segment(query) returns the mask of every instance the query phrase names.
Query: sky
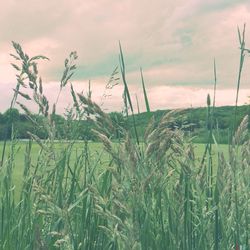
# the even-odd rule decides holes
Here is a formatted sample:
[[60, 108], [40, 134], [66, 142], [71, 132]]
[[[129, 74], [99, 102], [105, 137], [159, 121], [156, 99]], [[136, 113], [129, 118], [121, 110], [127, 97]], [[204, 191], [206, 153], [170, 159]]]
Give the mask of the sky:
[[[241, 29], [246, 22], [246, 47], [250, 46], [250, 1], [238, 0], [154, 0], [121, 0], [117, 1], [109, 0], [10, 0], [1, 2], [0, 28], [1, 32], [0, 41], [0, 112], [4, 112], [9, 107], [16, 82], [15, 76], [16, 72], [10, 65], [13, 61], [9, 54], [14, 52], [11, 41], [20, 43], [24, 51], [31, 56], [39, 54], [47, 56], [50, 60], [39, 63], [39, 73], [43, 78], [45, 92], [51, 103], [55, 102], [64, 66], [64, 61], [71, 51], [77, 51], [78, 56], [76, 73], [72, 79], [72, 83], [76, 91], [86, 93], [90, 79], [94, 101], [101, 105], [105, 111], [121, 111], [123, 107], [122, 95], [123, 91], [122, 80], [112, 89], [105, 89], [113, 70], [119, 65], [119, 40], [122, 45], [126, 67], [126, 75], [132, 99], [137, 95], [141, 112], [145, 109], [140, 74], [140, 67], [142, 67], [150, 105], [152, 110], [205, 106], [208, 92], [212, 97], [214, 81], [213, 63], [216, 59], [217, 79], [218, 89], [216, 97], [216, 105], [234, 105], [235, 101], [240, 52], [237, 27]], [[250, 89], [250, 57], [246, 55], [243, 69], [239, 100], [239, 104], [249, 103]], [[72, 103], [69, 88], [66, 87], [59, 98], [58, 109], [61, 113]]]

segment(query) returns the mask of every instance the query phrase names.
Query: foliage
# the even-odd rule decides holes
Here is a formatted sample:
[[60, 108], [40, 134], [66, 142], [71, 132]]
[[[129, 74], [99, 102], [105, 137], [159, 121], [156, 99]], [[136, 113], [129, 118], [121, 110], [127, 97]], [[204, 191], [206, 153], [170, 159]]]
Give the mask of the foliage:
[[[195, 142], [206, 143], [208, 139], [204, 135], [206, 132], [206, 122], [207, 108], [194, 108], [183, 110], [182, 115], [176, 125], [177, 126], [188, 132], [193, 136], [195, 136]], [[230, 106], [224, 106], [222, 107], [215, 107], [213, 119], [213, 129], [215, 129], [220, 138], [218, 142], [223, 143], [228, 143], [228, 130], [232, 127], [233, 121], [232, 115], [234, 112], [234, 107]], [[16, 117], [14, 118], [16, 130], [16, 135], [18, 138], [27, 139], [29, 138], [27, 131], [34, 133], [38, 133], [40, 138], [47, 138], [46, 132], [42, 129], [35, 129], [30, 120], [16, 109]], [[159, 111], [154, 111], [137, 114], [135, 114], [135, 120], [139, 137], [142, 141], [144, 132], [151, 118], [154, 116], [158, 122], [168, 110], [157, 110]], [[113, 112], [109, 114], [113, 123], [115, 124], [116, 133], [114, 135], [113, 139], [123, 138], [120, 127], [125, 128], [131, 128], [131, 134], [134, 135], [132, 118], [130, 115], [128, 119], [118, 112]], [[52, 114], [52, 118], [56, 128], [56, 133], [55, 137], [59, 139], [67, 139], [69, 123], [67, 115]], [[94, 123], [89, 120], [84, 119], [80, 122], [73, 119], [69, 122], [78, 127], [78, 139], [96, 140], [94, 136], [89, 132], [94, 127]], [[9, 112], [8, 110], [2, 114], [0, 112], [0, 125], [2, 128], [0, 134], [0, 140], [3, 140], [6, 135], [4, 127], [5, 129], [7, 125], [9, 132], [11, 129], [11, 124], [5, 114]], [[241, 106], [238, 106], [236, 124], [239, 125], [245, 114], [250, 115], [250, 110], [249, 105], [245, 105]], [[31, 116], [40, 123], [41, 117], [42, 116], [36, 115]], [[10, 133], [8, 133], [6, 138], [10, 139]], [[208, 123], [208, 129], [210, 126]], [[247, 128], [250, 128], [249, 124]]]

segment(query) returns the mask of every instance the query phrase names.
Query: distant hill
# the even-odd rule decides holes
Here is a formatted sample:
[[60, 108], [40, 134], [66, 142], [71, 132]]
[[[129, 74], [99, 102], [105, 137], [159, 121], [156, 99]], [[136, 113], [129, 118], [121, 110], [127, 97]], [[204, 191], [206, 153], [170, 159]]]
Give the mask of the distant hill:
[[[199, 108], [190, 108], [181, 110], [181, 119], [178, 119], [177, 126], [188, 125], [190, 132], [197, 137], [196, 142], [204, 142], [207, 133], [207, 129], [210, 125], [208, 121], [208, 108], [204, 107]], [[235, 107], [233, 106], [222, 106], [220, 107], [210, 108], [210, 113], [213, 114], [213, 127], [217, 132], [221, 134], [221, 142], [227, 142], [229, 130], [232, 129], [234, 121]], [[150, 113], [146, 112], [135, 115], [136, 124], [139, 136], [143, 136], [144, 131], [153, 115], [155, 120], [158, 121], [170, 110], [157, 110]], [[244, 105], [237, 107], [236, 125], [237, 127], [245, 115], [250, 115], [250, 105]], [[132, 124], [132, 117], [130, 115], [129, 120], [130, 127]], [[130, 131], [133, 133], [133, 130]]]
[[[177, 115], [175, 123], [172, 126], [173, 128], [178, 127], [183, 129], [188, 134], [195, 137], [195, 141], [203, 143], [207, 141], [208, 128], [212, 126], [217, 136], [216, 138], [219, 143], [227, 143], [234, 121], [234, 116], [235, 108], [232, 106], [225, 106], [221, 107], [216, 107], [214, 110], [210, 109], [210, 113], [213, 113], [213, 122], [208, 121], [208, 108], [194, 108], [184, 109]], [[48, 135], [45, 129], [40, 126], [34, 126], [30, 120], [16, 109], [8, 110], [2, 114], [0, 112], [0, 140], [8, 139], [11, 137], [12, 123], [14, 125], [16, 137], [24, 139], [29, 138], [28, 131], [35, 134], [41, 138], [47, 138]], [[75, 130], [75, 138], [80, 139], [95, 140], [95, 136], [90, 131], [95, 126], [93, 121], [89, 120], [83, 120], [79, 121], [68, 119], [59, 115], [53, 115], [52, 118], [56, 127], [56, 139], [68, 139], [69, 131]], [[135, 114], [135, 122], [139, 138], [142, 139], [146, 128], [152, 117], [153, 117], [157, 123], [169, 110], [159, 110], [155, 111]], [[113, 139], [121, 138], [122, 134], [119, 128], [123, 127], [127, 128], [134, 136], [133, 121], [131, 114], [127, 119], [121, 113], [113, 112], [109, 114], [115, 128]], [[244, 105], [237, 108], [236, 127], [246, 114], [250, 115], [250, 105]], [[32, 118], [38, 124], [42, 124], [44, 119], [42, 116], [33, 114]]]

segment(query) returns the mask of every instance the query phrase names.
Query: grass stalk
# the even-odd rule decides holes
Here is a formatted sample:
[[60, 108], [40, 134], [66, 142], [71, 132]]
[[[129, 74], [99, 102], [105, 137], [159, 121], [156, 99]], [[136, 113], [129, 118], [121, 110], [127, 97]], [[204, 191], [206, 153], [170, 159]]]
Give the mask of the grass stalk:
[[142, 68], [140, 68], [141, 78], [143, 90], [144, 98], [146, 107], [146, 111], [150, 113], [150, 108], [148, 99], [147, 95], [147, 91], [146, 91], [144, 79], [143, 75]]

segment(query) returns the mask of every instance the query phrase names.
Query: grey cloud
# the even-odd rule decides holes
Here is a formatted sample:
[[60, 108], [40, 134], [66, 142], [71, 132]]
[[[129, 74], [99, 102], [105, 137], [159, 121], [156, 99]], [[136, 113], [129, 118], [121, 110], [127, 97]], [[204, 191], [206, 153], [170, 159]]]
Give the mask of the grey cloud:
[[47, 36], [52, 34], [56, 30], [58, 26], [62, 26], [69, 20], [70, 14], [67, 10], [67, 6], [65, 6], [64, 1], [57, 0], [53, 1], [23, 0], [12, 0], [8, 1], [4, 1], [1, 5], [1, 9], [0, 24], [1, 32], [5, 35], [0, 39], [1, 43], [12, 40], [16, 40], [20, 42], [24, 42], [41, 36]]
[[[51, 62], [41, 64], [41, 72], [44, 77], [45, 81], [57, 81], [62, 75], [64, 58], [73, 50], [78, 50], [79, 59], [77, 63], [79, 66], [75, 78], [80, 81], [108, 77], [118, 62], [118, 40], [122, 43], [127, 69], [127, 76], [130, 86], [140, 86], [139, 66], [142, 66], [149, 87], [155, 87], [159, 85], [210, 86], [213, 80], [213, 60], [215, 56], [218, 67], [218, 79], [221, 86], [225, 88], [234, 88], [237, 75], [239, 56], [236, 26], [250, 21], [250, 13], [249, 4], [245, 1], [228, 1], [224, 0], [214, 1], [190, 0], [191, 1], [142, 0], [138, 1], [128, 0], [115, 1], [111, 0], [89, 1], [75, 0], [71, 1], [61, 0], [48, 1], [28, 0], [12, 0], [1, 3], [2, 13], [0, 17], [0, 26], [2, 34], [0, 41], [1, 46], [0, 51], [4, 56], [0, 58], [0, 79], [12, 80], [14, 76], [9, 76], [10, 72], [5, 70], [10, 62], [8, 58], [10, 40], [20, 41], [27, 53], [36, 54], [44, 54], [50, 58]], [[245, 70], [242, 85], [246, 87], [249, 82], [249, 75]], [[249, 31], [246, 35], [247, 45], [250, 40]], [[250, 67], [246, 58], [246, 67]]]
[[250, 4], [248, 0], [229, 0], [231, 1], [225, 0], [211, 0], [206, 2], [204, 1], [201, 9], [203, 13], [204, 12], [209, 12], [220, 11], [229, 8], [235, 7], [235, 6], [243, 4], [247, 6], [250, 6]]

